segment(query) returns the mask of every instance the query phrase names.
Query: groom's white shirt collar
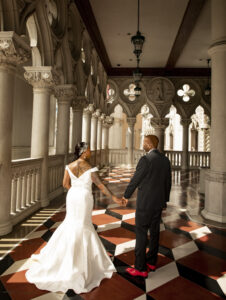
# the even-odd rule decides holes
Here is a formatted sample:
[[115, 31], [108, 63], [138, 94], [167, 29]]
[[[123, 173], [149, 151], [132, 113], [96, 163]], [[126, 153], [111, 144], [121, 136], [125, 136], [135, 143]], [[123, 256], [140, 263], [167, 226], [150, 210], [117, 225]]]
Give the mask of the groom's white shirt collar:
[[156, 148], [152, 148], [151, 151], [150, 149], [148, 153], [147, 151], [148, 154], [152, 152], [154, 150], [158, 150]]

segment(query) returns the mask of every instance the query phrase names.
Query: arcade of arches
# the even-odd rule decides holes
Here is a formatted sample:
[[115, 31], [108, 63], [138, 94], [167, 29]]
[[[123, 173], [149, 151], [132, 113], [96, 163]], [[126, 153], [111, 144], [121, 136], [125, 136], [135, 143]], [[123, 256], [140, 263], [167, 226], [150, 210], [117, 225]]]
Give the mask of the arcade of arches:
[[[215, 43], [208, 48], [212, 63], [211, 95], [205, 95], [204, 91], [208, 77], [142, 77], [142, 95], [138, 98], [134, 96], [133, 80], [129, 77], [108, 76], [93, 43], [73, 1], [10, 1], [0, 1], [1, 30], [0, 35], [0, 236], [6, 236], [27, 218], [36, 212], [52, 206], [54, 201], [64, 194], [62, 182], [65, 165], [73, 159], [73, 149], [80, 140], [89, 143], [92, 153], [90, 164], [98, 166], [100, 170], [109, 170], [112, 166], [133, 170], [139, 159], [143, 155], [142, 144], [143, 137], [148, 134], [156, 134], [159, 138], [159, 150], [169, 157], [175, 177], [181, 174], [192, 172], [200, 173], [200, 181], [196, 187], [204, 196], [204, 203], [197, 216], [198, 220], [223, 227], [226, 222], [226, 137], [225, 133], [226, 117], [225, 101], [226, 97], [226, 21], [222, 19], [211, 23]], [[176, 92], [186, 85], [196, 92], [188, 102], [184, 102], [181, 96]], [[8, 13], [13, 2], [17, 7], [12, 14]], [[226, 9], [225, 3], [219, 1], [222, 9]], [[212, 18], [219, 18], [213, 14]]]

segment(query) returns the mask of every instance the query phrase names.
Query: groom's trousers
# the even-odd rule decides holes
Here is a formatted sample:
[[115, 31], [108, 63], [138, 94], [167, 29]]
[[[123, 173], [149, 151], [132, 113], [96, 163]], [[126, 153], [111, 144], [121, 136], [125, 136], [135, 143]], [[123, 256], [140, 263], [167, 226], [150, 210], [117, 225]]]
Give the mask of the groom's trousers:
[[[140, 271], [146, 271], [147, 269], [146, 262], [152, 265], [156, 265], [157, 260], [157, 256], [159, 245], [160, 225], [162, 208], [152, 211], [148, 218], [147, 216], [143, 216], [137, 212], [136, 215], [136, 224], [135, 229], [136, 235], [135, 258], [135, 268]], [[148, 243], [148, 239], [147, 235], [149, 229], [150, 235], [149, 246], [149, 250], [146, 254], [146, 247]]]

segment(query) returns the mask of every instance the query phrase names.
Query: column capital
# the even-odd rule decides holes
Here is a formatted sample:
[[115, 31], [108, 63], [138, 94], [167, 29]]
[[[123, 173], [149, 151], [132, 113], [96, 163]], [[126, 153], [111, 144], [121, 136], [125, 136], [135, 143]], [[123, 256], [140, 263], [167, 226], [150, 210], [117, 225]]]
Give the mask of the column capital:
[[136, 117], [127, 117], [127, 122], [129, 127], [130, 125], [130, 127], [135, 125], [136, 121]]
[[54, 90], [55, 96], [58, 100], [58, 103], [63, 104], [70, 104], [73, 99], [75, 99], [77, 91], [76, 86], [71, 84], [67, 84], [63, 85], [59, 85], [54, 87]]
[[214, 53], [219, 52], [225, 52], [226, 50], [226, 40], [220, 40], [222, 41], [218, 41], [214, 43], [210, 46], [208, 50], [208, 53], [211, 57]]
[[12, 31], [4, 31], [0, 32], [0, 64], [2, 65], [6, 64], [7, 66], [12, 65], [10, 66], [14, 67], [18, 64], [22, 64], [28, 60], [31, 56], [31, 50], [29, 44], [21, 37], [14, 32]]
[[87, 104], [87, 98], [82, 96], [77, 96], [76, 98], [72, 100], [72, 106], [73, 112], [78, 111], [83, 111], [84, 108]]
[[92, 113], [92, 117], [98, 119], [100, 117], [101, 113], [100, 109], [98, 109]]
[[181, 122], [181, 125], [186, 127], [187, 126], [188, 127], [191, 122], [191, 121], [190, 117], [189, 119], [181, 119], [180, 124]]
[[102, 122], [104, 122], [106, 115], [107, 114], [102, 113], [99, 117], [99, 121]]
[[55, 70], [50, 66], [27, 66], [29, 67], [24, 67], [25, 71], [24, 76], [27, 81], [35, 88], [51, 88], [59, 83], [59, 78]]
[[92, 114], [94, 111], [94, 105], [93, 104], [89, 104], [88, 106], [84, 108], [83, 112], [86, 114]]
[[106, 116], [103, 123], [103, 126], [109, 128], [113, 125], [114, 121], [114, 118], [111, 116]]
[[161, 129], [165, 130], [165, 129], [169, 124], [169, 118], [157, 118], [153, 117], [152, 119], [151, 117], [151, 125], [156, 129]]

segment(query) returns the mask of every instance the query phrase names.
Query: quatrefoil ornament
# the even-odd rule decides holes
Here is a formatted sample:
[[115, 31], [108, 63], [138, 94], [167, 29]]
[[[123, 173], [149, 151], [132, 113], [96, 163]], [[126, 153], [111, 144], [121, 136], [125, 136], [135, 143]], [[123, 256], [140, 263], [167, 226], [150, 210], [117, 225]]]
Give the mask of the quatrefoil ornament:
[[177, 95], [181, 97], [182, 97], [182, 98], [184, 102], [188, 102], [190, 99], [191, 96], [192, 98], [195, 94], [195, 92], [192, 88], [191, 90], [190, 87], [188, 84], [184, 84], [182, 88], [184, 89], [180, 89], [177, 91]]

